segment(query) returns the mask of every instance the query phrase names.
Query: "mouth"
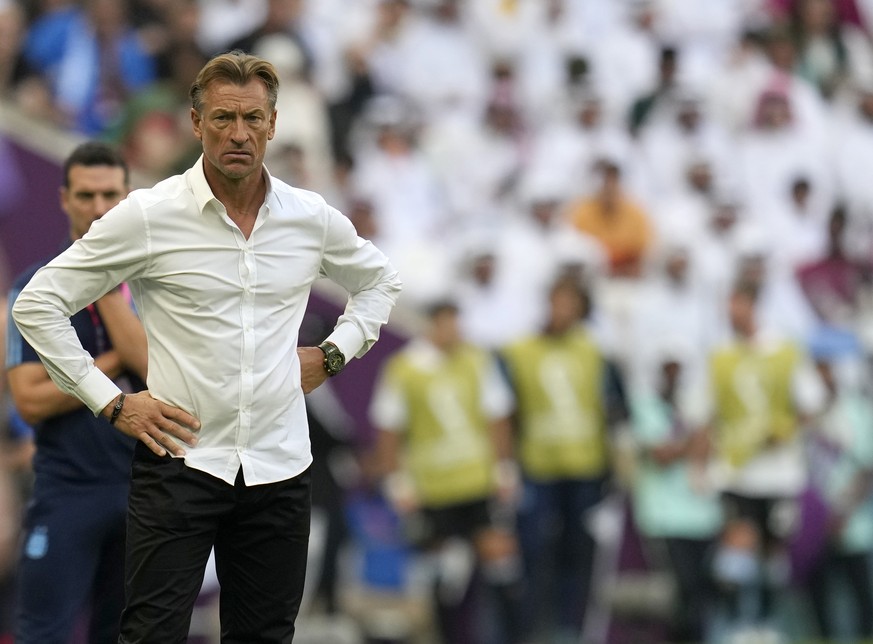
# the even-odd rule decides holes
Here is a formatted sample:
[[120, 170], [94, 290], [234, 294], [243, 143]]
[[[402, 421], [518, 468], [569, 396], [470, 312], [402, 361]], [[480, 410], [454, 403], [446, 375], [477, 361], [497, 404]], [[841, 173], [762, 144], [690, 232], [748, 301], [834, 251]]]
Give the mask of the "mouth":
[[251, 153], [244, 151], [238, 150], [224, 153], [223, 157], [228, 160], [233, 161], [247, 160], [251, 159], [252, 155]]

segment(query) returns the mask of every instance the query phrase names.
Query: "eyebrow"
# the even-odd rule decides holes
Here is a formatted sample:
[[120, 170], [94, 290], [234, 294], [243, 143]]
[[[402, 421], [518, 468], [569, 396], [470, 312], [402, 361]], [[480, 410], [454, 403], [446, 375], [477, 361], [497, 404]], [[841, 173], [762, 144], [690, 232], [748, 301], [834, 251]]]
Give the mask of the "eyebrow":
[[235, 114], [240, 113], [244, 116], [248, 116], [258, 114], [265, 114], [266, 112], [263, 107], [256, 107], [249, 110], [241, 112], [237, 109], [219, 108], [214, 108], [213, 112], [212, 112], [214, 116], [220, 115]]
[[77, 190], [73, 191], [73, 195], [77, 197], [88, 197], [100, 194], [105, 196], [118, 194], [122, 191], [118, 189], [109, 189], [107, 190]]

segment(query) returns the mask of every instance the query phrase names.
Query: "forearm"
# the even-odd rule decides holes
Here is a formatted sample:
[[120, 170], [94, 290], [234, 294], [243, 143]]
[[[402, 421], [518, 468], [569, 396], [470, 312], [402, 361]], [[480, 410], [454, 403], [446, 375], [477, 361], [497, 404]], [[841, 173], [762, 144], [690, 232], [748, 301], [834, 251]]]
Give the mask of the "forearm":
[[376, 445], [376, 469], [378, 478], [383, 478], [397, 471], [400, 465], [400, 457], [399, 459], [401, 437], [398, 432], [385, 430], [379, 430]]
[[418, 508], [418, 500], [416, 487], [410, 472], [401, 467], [401, 448], [402, 436], [396, 431], [380, 430], [377, 442], [376, 461], [376, 475], [380, 483], [382, 492], [397, 512], [406, 514]]
[[78, 399], [59, 390], [50, 379], [32, 388], [26, 396], [14, 396], [16, 407], [24, 421], [31, 425], [35, 425], [49, 418], [72, 412], [82, 407], [83, 403]]
[[512, 432], [512, 428], [508, 419], [499, 419], [491, 422], [491, 436], [497, 461], [508, 461], [514, 458], [514, 454]]
[[77, 309], [78, 301], [61, 297], [60, 293], [69, 282], [64, 275], [58, 275], [52, 271], [45, 272], [41, 271], [35, 275], [28, 286], [18, 295], [12, 309], [12, 316], [24, 339], [36, 350], [50, 378], [61, 392], [79, 399], [96, 413], [112, 398], [117, 394], [118, 389], [109, 376], [99, 369], [90, 355], [82, 346], [69, 318]]
[[[60, 390], [54, 382], [46, 375], [36, 381], [19, 382], [17, 378], [10, 376], [10, 386], [14, 403], [22, 418], [30, 425], [34, 425], [50, 418], [72, 412], [83, 407], [83, 403], [78, 398]], [[112, 379], [121, 374], [121, 365], [116, 353], [111, 351], [98, 356], [95, 360], [95, 366]]]
[[687, 443], [684, 441], [673, 441], [651, 446], [648, 449], [648, 456], [658, 465], [662, 467], [668, 466], [687, 457]]
[[147, 376], [148, 350], [146, 335], [143, 326], [120, 289], [114, 289], [95, 302], [95, 304], [105, 327], [113, 348], [117, 353], [122, 365], [145, 381]]

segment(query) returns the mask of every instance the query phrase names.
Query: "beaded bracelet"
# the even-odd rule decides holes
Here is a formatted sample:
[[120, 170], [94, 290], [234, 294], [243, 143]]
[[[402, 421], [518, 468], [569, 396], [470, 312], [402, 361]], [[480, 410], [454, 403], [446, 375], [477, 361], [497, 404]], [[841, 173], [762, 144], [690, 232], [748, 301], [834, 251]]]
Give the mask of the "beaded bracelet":
[[121, 393], [118, 400], [115, 404], [113, 408], [109, 422], [112, 425], [114, 425], [121, 412], [127, 394]]

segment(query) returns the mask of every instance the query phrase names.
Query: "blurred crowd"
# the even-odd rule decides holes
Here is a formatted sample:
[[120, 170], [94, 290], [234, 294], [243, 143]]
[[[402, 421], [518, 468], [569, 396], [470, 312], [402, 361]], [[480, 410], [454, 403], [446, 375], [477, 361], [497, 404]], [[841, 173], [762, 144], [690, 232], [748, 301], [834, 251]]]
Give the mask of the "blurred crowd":
[[[516, 533], [520, 579], [538, 567], [543, 544], [524, 525], [552, 519], [524, 512], [564, 497], [548, 486], [558, 481], [584, 482], [558, 532], [623, 491], [650, 570], [667, 572], [676, 590], [663, 641], [687, 641], [741, 630], [775, 628], [779, 589], [800, 588], [809, 606], [806, 635], [873, 637], [873, 594], [869, 558], [873, 544], [871, 360], [873, 321], [873, 0], [115, 0], [0, 0], [0, 98], [66, 131], [115, 143], [135, 170], [156, 180], [187, 168], [200, 152], [190, 133], [188, 85], [214, 53], [240, 48], [273, 61], [281, 76], [276, 134], [266, 160], [270, 172], [296, 186], [320, 192], [393, 259], [405, 283], [400, 307], [420, 316], [416, 342], [395, 357], [381, 376], [370, 419], [382, 436], [402, 434], [414, 454], [416, 365], [428, 351], [449, 355], [462, 343], [493, 362], [502, 386], [491, 383], [488, 369], [458, 375], [466, 390], [483, 382], [482, 426], [505, 419], [515, 437], [542, 430], [543, 420], [598, 411], [585, 440], [568, 446], [601, 455], [557, 472], [537, 466], [536, 448], [522, 441], [514, 451], [494, 446], [496, 481], [460, 501], [494, 493], [502, 509], [500, 527]], [[617, 566], [603, 572], [604, 544], [592, 519], [584, 531], [553, 568], [574, 573], [561, 595], [571, 603], [596, 605], [603, 594], [586, 591], [592, 577], [601, 590], [618, 579]], [[409, 491], [424, 479], [399, 480], [397, 457], [387, 464], [378, 441], [375, 457], [357, 444], [365, 482], [381, 490], [404, 525], [426, 502]], [[548, 346], [524, 344], [538, 337], [564, 337], [567, 311], [585, 335], [563, 351], [588, 365], [582, 374], [556, 359], [538, 361], [542, 383], [528, 382], [521, 367], [548, 353]], [[518, 630], [533, 642], [551, 622], [595, 637], [591, 614], [578, 605], [548, 619], [526, 615], [541, 631]], [[505, 600], [512, 575], [477, 543], [472, 555], [492, 564]], [[854, 608], [832, 610], [834, 592], [855, 598]], [[583, 398], [602, 381], [608, 381], [600, 401]], [[449, 388], [443, 388], [443, 412], [451, 407]], [[10, 468], [27, 461], [16, 451]]]

